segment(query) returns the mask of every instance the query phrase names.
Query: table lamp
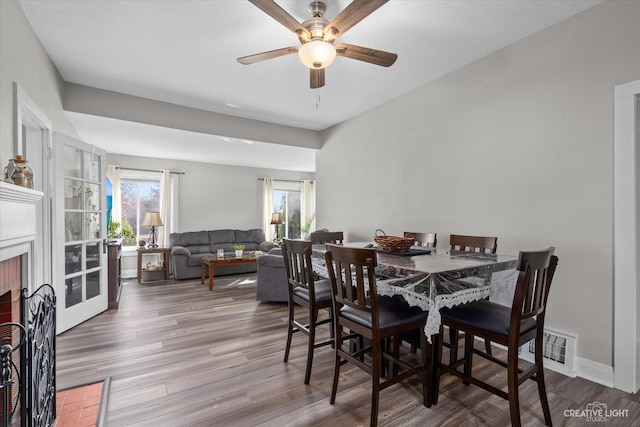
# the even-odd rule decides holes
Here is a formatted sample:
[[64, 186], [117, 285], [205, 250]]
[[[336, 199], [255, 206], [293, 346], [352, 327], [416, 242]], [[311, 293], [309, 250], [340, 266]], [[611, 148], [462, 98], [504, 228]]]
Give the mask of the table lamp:
[[147, 212], [144, 220], [142, 226], [151, 226], [151, 230], [149, 239], [149, 243], [148, 248], [158, 248], [156, 232], [156, 227], [163, 226], [163, 223], [159, 212]]
[[279, 239], [279, 225], [283, 223], [283, 220], [282, 213], [278, 212], [274, 212], [273, 214], [272, 212], [271, 224], [276, 226], [275, 227], [275, 240], [278, 241]]

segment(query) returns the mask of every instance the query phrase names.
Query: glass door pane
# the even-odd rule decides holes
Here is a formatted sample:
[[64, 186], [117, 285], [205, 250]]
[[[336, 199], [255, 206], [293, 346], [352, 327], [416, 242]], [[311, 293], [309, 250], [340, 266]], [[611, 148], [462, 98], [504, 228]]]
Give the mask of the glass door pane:
[[77, 140], [61, 135], [56, 135], [57, 166], [56, 171], [56, 188], [62, 196], [56, 208], [61, 210], [60, 238], [56, 239], [63, 247], [64, 258], [58, 265], [64, 265], [59, 283], [63, 283], [63, 289], [58, 289], [57, 294], [62, 296], [58, 304], [58, 333], [99, 313], [107, 308], [106, 259], [103, 240], [106, 235], [104, 220], [105, 178], [104, 151]]

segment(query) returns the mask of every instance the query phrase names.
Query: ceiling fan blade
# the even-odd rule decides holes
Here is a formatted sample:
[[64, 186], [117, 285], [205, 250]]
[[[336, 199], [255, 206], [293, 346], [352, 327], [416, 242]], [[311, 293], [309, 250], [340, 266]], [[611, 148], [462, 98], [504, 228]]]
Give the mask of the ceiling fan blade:
[[313, 89], [319, 88], [325, 85], [325, 69], [310, 69], [310, 88]]
[[337, 55], [370, 63], [386, 67], [393, 65], [397, 58], [397, 54], [379, 50], [344, 43], [335, 44]]
[[352, 27], [363, 19], [389, 1], [387, 0], [354, 0], [343, 10], [325, 27], [324, 34], [325, 41], [334, 40], [348, 31]]
[[309, 31], [300, 23], [276, 3], [272, 0], [248, 0], [253, 4], [294, 33], [303, 40], [309, 40], [311, 37]]
[[294, 46], [290, 47], [284, 48], [279, 49], [246, 56], [238, 58], [237, 57], [237, 61], [242, 64], [247, 65], [266, 60], [295, 53], [298, 51], [298, 47]]

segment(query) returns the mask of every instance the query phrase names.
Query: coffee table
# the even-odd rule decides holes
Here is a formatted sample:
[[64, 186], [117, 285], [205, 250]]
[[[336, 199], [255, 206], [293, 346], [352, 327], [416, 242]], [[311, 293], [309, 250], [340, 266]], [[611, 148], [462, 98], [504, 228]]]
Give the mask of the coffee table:
[[255, 263], [257, 259], [256, 252], [245, 252], [242, 257], [235, 257], [234, 253], [230, 252], [224, 254], [224, 258], [218, 258], [217, 255], [209, 256], [203, 256], [201, 260], [201, 284], [204, 284], [207, 268], [208, 266], [209, 280], [209, 290], [213, 291], [214, 268], [222, 266], [241, 264]]

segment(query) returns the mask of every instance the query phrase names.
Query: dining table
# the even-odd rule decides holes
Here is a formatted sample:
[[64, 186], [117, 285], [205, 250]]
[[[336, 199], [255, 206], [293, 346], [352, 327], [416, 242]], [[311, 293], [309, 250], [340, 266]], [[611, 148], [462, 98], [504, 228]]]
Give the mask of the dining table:
[[[445, 307], [450, 307], [486, 298], [506, 305], [510, 305], [518, 275], [516, 268], [518, 256], [418, 247], [413, 247], [406, 253], [391, 253], [382, 251], [369, 242], [344, 243], [344, 246], [359, 248], [369, 247], [376, 251], [377, 265], [375, 270], [377, 293], [381, 295], [393, 296], [400, 295], [412, 306], [417, 306], [429, 313], [425, 327], [425, 333], [430, 343], [432, 335], [439, 334], [441, 322], [440, 310]], [[326, 245], [313, 245], [312, 258], [313, 271], [320, 277], [329, 278], [325, 259]]]

